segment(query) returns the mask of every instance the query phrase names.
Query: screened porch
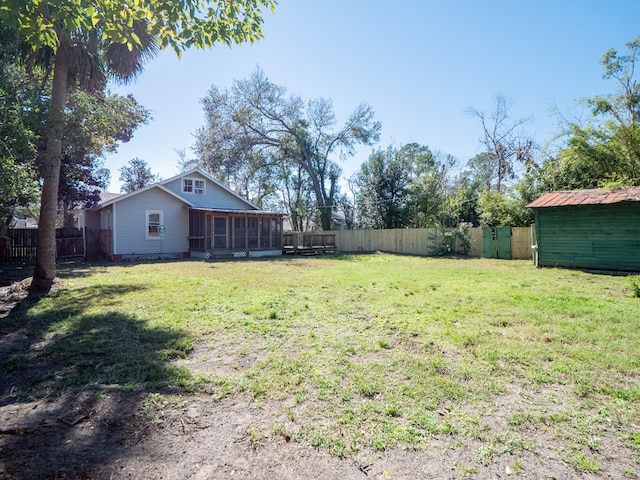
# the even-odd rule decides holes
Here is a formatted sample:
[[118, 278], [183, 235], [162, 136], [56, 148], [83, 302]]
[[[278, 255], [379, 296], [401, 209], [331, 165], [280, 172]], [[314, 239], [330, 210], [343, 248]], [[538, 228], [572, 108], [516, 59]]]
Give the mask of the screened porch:
[[256, 211], [218, 210], [191, 208], [189, 212], [189, 244], [190, 256], [200, 258], [206, 258], [274, 256], [282, 254], [282, 214], [270, 212]]

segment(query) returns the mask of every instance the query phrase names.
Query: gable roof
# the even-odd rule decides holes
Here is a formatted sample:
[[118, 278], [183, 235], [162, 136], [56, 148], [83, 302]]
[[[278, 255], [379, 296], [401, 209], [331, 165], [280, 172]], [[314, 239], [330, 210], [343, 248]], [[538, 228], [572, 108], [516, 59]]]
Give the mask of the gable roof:
[[541, 208], [565, 206], [590, 205], [611, 204], [623, 202], [640, 202], [640, 186], [602, 189], [593, 189], [551, 192], [543, 195], [525, 206], [529, 208]]
[[194, 207], [193, 203], [164, 186], [167, 184], [180, 178], [189, 176], [197, 173], [204, 177], [215, 185], [241, 201], [248, 206], [248, 209], [254, 210], [260, 210], [260, 208], [252, 203], [211, 176], [199, 168], [195, 168], [179, 174], [166, 180], [161, 181], [126, 194], [119, 195], [115, 194], [106, 194], [114, 197], [106, 197], [100, 202], [90, 210], [96, 210], [111, 205], [120, 201], [134, 196], [154, 188], [158, 188], [185, 203], [190, 207]]
[[159, 182], [160, 184], [164, 185], [182, 177], [187, 177], [196, 173], [201, 175], [218, 187], [224, 190], [241, 201], [246, 204], [253, 209], [260, 210], [260, 208], [252, 203], [248, 200], [237, 193], [201, 169], [197, 167], [187, 171], [179, 174], [166, 180]]
[[122, 193], [121, 193], [120, 193], [100, 192], [100, 202], [105, 202], [116, 198], [123, 195]]
[[114, 204], [120, 201], [137, 195], [143, 192], [156, 188], [160, 189], [165, 192], [190, 206], [193, 206], [193, 204], [187, 200], [165, 187], [159, 183], [155, 183], [153, 184], [142, 188], [130, 193], [122, 195], [117, 196], [105, 201], [99, 203], [90, 210], [97, 210], [104, 207]]

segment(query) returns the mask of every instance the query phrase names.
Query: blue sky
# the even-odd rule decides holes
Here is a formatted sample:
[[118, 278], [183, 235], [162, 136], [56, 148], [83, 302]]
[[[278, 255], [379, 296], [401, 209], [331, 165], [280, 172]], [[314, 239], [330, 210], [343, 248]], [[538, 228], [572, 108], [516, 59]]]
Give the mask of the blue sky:
[[[112, 171], [110, 191], [119, 192], [119, 168], [135, 157], [144, 159], [154, 172], [166, 179], [178, 173], [176, 150], [184, 150], [191, 159], [195, 131], [205, 123], [200, 101], [212, 85], [227, 89], [235, 79], [247, 78], [259, 65], [271, 81], [307, 99], [323, 97], [332, 99], [339, 125], [360, 102], [371, 105], [383, 127], [380, 141], [373, 149], [416, 142], [456, 157], [462, 165], [481, 150], [480, 140], [482, 133], [479, 121], [468, 114], [469, 106], [489, 113], [495, 94], [502, 93], [513, 101], [511, 112], [514, 119], [532, 117], [525, 130], [541, 144], [551, 139], [558, 130], [558, 120], [551, 113], [556, 106], [562, 113], [576, 112], [579, 98], [614, 92], [615, 82], [603, 80], [600, 58], [610, 47], [625, 53], [625, 44], [640, 35], [640, 0], [395, 0], [280, 0], [274, 14], [266, 13], [263, 27], [264, 39], [252, 45], [220, 46], [206, 51], [188, 50], [179, 61], [173, 52], [164, 52], [152, 60], [134, 83], [110, 88], [115, 93], [132, 95], [153, 114], [153, 121], [137, 130], [133, 139], [106, 158], [105, 166]], [[345, 178], [353, 174], [371, 153], [372, 147], [360, 147], [356, 156], [341, 163]]]

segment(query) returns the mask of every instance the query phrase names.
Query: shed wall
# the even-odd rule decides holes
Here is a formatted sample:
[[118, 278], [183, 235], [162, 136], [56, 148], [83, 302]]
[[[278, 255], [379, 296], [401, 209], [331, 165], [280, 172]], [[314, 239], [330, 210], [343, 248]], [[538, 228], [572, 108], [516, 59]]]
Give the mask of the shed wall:
[[640, 203], [630, 202], [606, 205], [595, 205], [556, 207], [535, 209], [534, 213], [540, 266], [554, 266], [611, 270], [640, 271]]

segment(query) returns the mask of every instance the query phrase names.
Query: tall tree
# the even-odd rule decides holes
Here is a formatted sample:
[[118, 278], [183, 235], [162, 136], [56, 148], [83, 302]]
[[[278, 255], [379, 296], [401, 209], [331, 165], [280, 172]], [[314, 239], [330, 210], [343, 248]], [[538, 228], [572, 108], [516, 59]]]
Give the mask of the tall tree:
[[427, 150], [415, 156], [415, 177], [410, 191], [409, 204], [411, 215], [411, 226], [421, 228], [441, 226], [448, 227], [455, 225], [452, 209], [450, 205], [451, 201], [452, 187], [451, 171], [455, 164], [455, 159], [450, 155], [437, 152], [433, 155], [427, 147], [421, 147]]
[[370, 228], [393, 228], [442, 226], [449, 223], [450, 170], [454, 163], [453, 156], [442, 154], [433, 154], [428, 147], [413, 142], [398, 149], [391, 146], [384, 150], [374, 151], [356, 174], [354, 180], [358, 190], [357, 201], [358, 220], [361, 225]]
[[88, 93], [74, 90], [69, 97], [65, 122], [59, 191], [59, 198], [63, 208], [64, 226], [73, 226], [75, 219], [69, 212], [79, 206], [90, 207], [99, 201], [100, 192], [107, 188], [110, 178], [110, 171], [104, 167], [103, 154], [115, 152], [119, 142], [126, 142], [131, 139], [136, 128], [148, 121], [149, 113], [131, 96], [123, 96], [99, 92]]
[[534, 143], [532, 139], [520, 130], [528, 122], [529, 118], [511, 120], [511, 108], [513, 102], [502, 94], [497, 94], [493, 100], [493, 108], [489, 113], [472, 108], [469, 109], [470, 114], [480, 119], [483, 131], [483, 137], [481, 141], [486, 149], [483, 161], [488, 161], [492, 163], [489, 171], [495, 171], [495, 188], [498, 192], [502, 192], [506, 186], [505, 181], [515, 178], [514, 161], [528, 166], [533, 163], [533, 155]]
[[69, 84], [95, 86], [109, 78], [128, 80], [139, 72], [143, 63], [154, 51], [156, 46], [172, 48], [179, 54], [189, 46], [207, 48], [218, 42], [227, 43], [252, 41], [261, 37], [262, 6], [274, 8], [275, 0], [185, 0], [178, 5], [174, 2], [159, 2], [155, 0], [138, 0], [131, 2], [112, 0], [49, 0], [29, 2], [11, 0], [0, 8], [0, 22], [16, 28], [36, 52], [43, 49], [52, 51], [52, 86], [45, 161], [41, 167], [42, 185], [40, 222], [33, 287], [38, 290], [48, 290], [55, 276], [55, 218], [62, 151], [64, 116]]
[[7, 32], [0, 28], [0, 234], [4, 233], [14, 215], [16, 208], [35, 201], [37, 197], [37, 178], [35, 165], [38, 137], [34, 127], [35, 115], [41, 109], [40, 97], [37, 91], [30, 83], [23, 66], [17, 63], [12, 52], [7, 52], [4, 48]]
[[278, 177], [281, 182], [281, 187], [282, 203], [289, 214], [291, 222], [291, 226], [294, 231], [302, 231], [309, 230], [311, 225], [315, 222], [316, 218], [313, 197], [313, 192], [306, 171], [298, 164], [289, 163], [282, 160], [279, 164], [279, 169]]
[[258, 69], [248, 79], [236, 80], [230, 90], [221, 91], [214, 86], [202, 101], [206, 117], [206, 125], [197, 132], [196, 152], [199, 164], [229, 183], [234, 185], [238, 180], [238, 176], [250, 171], [257, 152], [270, 162], [284, 162], [300, 166], [305, 172], [315, 197], [316, 205], [322, 228], [330, 231], [341, 170], [335, 160], [353, 155], [357, 144], [369, 145], [378, 140], [381, 123], [374, 121], [373, 109], [364, 103], [358, 106], [342, 127], [336, 128], [336, 121], [331, 101], [322, 98], [305, 102], [299, 96], [289, 95], [284, 87], [271, 83], [262, 70]]
[[160, 176], [152, 173], [151, 170], [146, 161], [143, 160], [136, 157], [130, 160], [128, 165], [123, 166], [120, 170], [120, 175], [119, 179], [122, 183], [121, 192], [126, 193], [130, 193], [150, 185], [160, 180]]
[[396, 148], [391, 146], [384, 150], [375, 150], [361, 166], [355, 177], [355, 183], [358, 189], [357, 205], [359, 223], [363, 226], [369, 228], [402, 228], [407, 226], [409, 221], [408, 198], [413, 179], [414, 167], [413, 158], [400, 154]]

